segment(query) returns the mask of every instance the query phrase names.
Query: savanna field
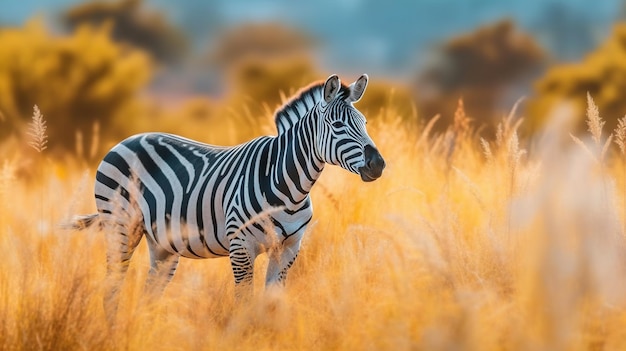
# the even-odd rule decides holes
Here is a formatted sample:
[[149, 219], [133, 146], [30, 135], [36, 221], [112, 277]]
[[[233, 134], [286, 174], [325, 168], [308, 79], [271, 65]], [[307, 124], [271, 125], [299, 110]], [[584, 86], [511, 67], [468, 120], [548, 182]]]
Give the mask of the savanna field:
[[[54, 349], [59, 350], [188, 350], [382, 350], [626, 350], [626, 267], [625, 222], [626, 125], [622, 122], [614, 132], [605, 128], [592, 99], [588, 99], [588, 133], [575, 137], [565, 132], [569, 109], [556, 109], [543, 130], [521, 138], [519, 131], [523, 121], [514, 111], [502, 118], [492, 138], [483, 137], [459, 105], [453, 124], [446, 131], [435, 131], [437, 117], [418, 126], [404, 123], [390, 100], [383, 109], [368, 113], [368, 130], [388, 164], [381, 179], [369, 184], [337, 167], [328, 166], [313, 191], [314, 220], [304, 238], [301, 251], [284, 288], [263, 289], [267, 255], [261, 255], [255, 264], [255, 296], [248, 305], [235, 305], [232, 273], [229, 259], [181, 260], [177, 273], [159, 301], [145, 304], [142, 294], [150, 261], [144, 241], [134, 256], [123, 288], [119, 322], [109, 328], [102, 305], [105, 270], [105, 237], [95, 228], [77, 232], [61, 228], [75, 214], [94, 213], [93, 188], [95, 165], [75, 157], [59, 158], [27, 147], [45, 147], [41, 127], [45, 117], [37, 123], [37, 113], [24, 138], [1, 150], [0, 204], [0, 350]], [[210, 143], [237, 144], [254, 135], [273, 133], [271, 113], [259, 124], [245, 122], [245, 113], [241, 120], [181, 125], [175, 132]], [[95, 148], [96, 159], [107, 151]]]

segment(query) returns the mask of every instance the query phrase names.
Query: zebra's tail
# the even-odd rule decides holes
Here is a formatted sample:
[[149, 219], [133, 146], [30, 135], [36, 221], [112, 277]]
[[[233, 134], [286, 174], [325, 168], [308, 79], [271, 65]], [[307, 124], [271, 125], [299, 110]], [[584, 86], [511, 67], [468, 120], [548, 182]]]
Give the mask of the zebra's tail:
[[61, 224], [62, 229], [75, 230], [82, 230], [87, 228], [98, 222], [98, 218], [99, 214], [95, 212], [94, 214], [84, 215], [78, 215], [73, 217], [70, 222], [65, 223]]

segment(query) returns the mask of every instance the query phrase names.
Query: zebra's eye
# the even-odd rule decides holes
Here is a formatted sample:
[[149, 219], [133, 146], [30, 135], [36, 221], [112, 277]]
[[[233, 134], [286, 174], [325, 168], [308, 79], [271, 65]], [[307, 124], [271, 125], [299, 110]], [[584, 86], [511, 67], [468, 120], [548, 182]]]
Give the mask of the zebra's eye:
[[340, 128], [344, 126], [344, 123], [340, 121], [335, 121], [337, 122], [332, 123], [332, 126], [335, 128]]

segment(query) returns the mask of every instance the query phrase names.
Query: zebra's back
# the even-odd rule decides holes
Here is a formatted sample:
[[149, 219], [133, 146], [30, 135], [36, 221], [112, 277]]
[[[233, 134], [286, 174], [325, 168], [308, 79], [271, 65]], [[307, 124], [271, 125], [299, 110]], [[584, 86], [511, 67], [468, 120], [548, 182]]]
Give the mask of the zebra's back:
[[143, 225], [146, 236], [171, 253], [193, 258], [204, 258], [228, 255], [228, 242], [225, 236], [224, 211], [224, 196], [229, 185], [225, 175], [232, 172], [232, 166], [243, 147], [220, 147], [208, 145], [173, 135], [158, 133], [147, 133], [131, 137], [118, 144], [105, 156], [98, 169], [96, 177], [96, 201], [99, 212], [119, 222], [120, 218], [135, 218]]

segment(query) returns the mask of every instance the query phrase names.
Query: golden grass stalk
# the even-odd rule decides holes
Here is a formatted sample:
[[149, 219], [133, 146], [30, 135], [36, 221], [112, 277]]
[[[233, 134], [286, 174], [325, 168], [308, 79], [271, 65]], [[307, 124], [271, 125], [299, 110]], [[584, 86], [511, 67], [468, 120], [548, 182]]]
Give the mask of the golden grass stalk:
[[595, 146], [595, 152], [589, 149], [587, 145], [578, 138], [570, 134], [573, 141], [577, 144], [598, 163], [602, 164], [608, 150], [608, 148], [613, 139], [613, 134], [610, 134], [606, 141], [602, 142], [602, 130], [605, 122], [601, 117], [597, 106], [588, 92], [587, 95], [587, 110], [586, 114], [587, 118], [586, 121], [589, 133], [590, 133]]
[[600, 153], [600, 160], [604, 160], [609, 147], [614, 137], [611, 133], [605, 142]]
[[[513, 120], [516, 114], [520, 104], [525, 100], [525, 97], [521, 97], [516, 101], [510, 111], [507, 117], [508, 120]], [[521, 124], [521, 121], [517, 122]]]
[[[626, 115], [618, 120], [617, 126], [614, 132], [615, 136], [615, 142], [619, 147], [622, 158], [621, 162], [622, 178], [622, 196], [626, 199], [626, 137]], [[626, 200], [624, 200], [622, 206], [622, 219], [623, 223], [622, 230], [622, 234], [626, 234]]]
[[[496, 145], [500, 147], [507, 147], [507, 143], [509, 143], [512, 134], [516, 132], [519, 128], [523, 122], [523, 118], [515, 119], [515, 114], [518, 104], [523, 100], [518, 100], [510, 112], [503, 120], [498, 123], [496, 131]], [[515, 120], [515, 123], [512, 122]]]
[[480, 190], [477, 184], [476, 184], [463, 172], [459, 169], [455, 167], [452, 167], [453, 169], [464, 183], [468, 186], [470, 193], [473, 195], [481, 209], [486, 210], [487, 207], [486, 207], [483, 199], [480, 193]]
[[488, 141], [481, 137], [480, 140], [481, 145], [483, 152], [484, 155], [488, 162], [492, 163], [494, 159], [493, 156], [490, 145]]
[[615, 136], [615, 142], [618, 146], [622, 155], [622, 156], [626, 156], [626, 114], [625, 116], [619, 119], [618, 118], [618, 123], [616, 128], [614, 132]]
[[602, 130], [605, 123], [600, 116], [599, 111], [597, 106], [593, 100], [589, 92], [587, 92], [587, 120], [588, 130], [591, 134], [594, 141], [597, 147], [600, 147], [601, 143]]
[[457, 105], [457, 109], [455, 110], [453, 124], [453, 130], [456, 135], [461, 137], [465, 135], [468, 131], [470, 127], [471, 119], [466, 113], [464, 106], [463, 98], [459, 98]]
[[526, 154], [526, 150], [521, 148], [520, 147], [520, 143], [519, 138], [517, 132], [513, 132], [513, 133], [509, 139], [508, 148], [508, 152], [510, 163], [511, 170], [513, 173], [518, 166], [520, 162], [522, 157]]
[[577, 145], [581, 147], [582, 150], [594, 160], [594, 161], [599, 162], [598, 158], [596, 156], [587, 146], [584, 142], [577, 137], [570, 133], [571, 134], [569, 134], [571, 138]]
[[446, 162], [448, 166], [448, 171], [450, 171], [451, 167], [454, 162], [455, 154], [460, 145], [469, 135], [471, 119], [467, 115], [464, 108], [464, 104], [462, 98], [460, 98], [457, 103], [457, 107], [455, 111], [453, 123], [451, 127], [436, 140], [432, 149], [436, 149], [439, 143], [442, 143], [445, 150], [446, 158]]
[[441, 114], [437, 114], [430, 119], [424, 128], [419, 139], [418, 140], [417, 145], [420, 146], [427, 142], [431, 132], [436, 122], [441, 118]]
[[47, 148], [48, 137], [46, 133], [47, 128], [46, 123], [37, 105], [34, 105], [33, 110], [33, 114], [31, 123], [29, 125], [29, 129], [27, 133], [31, 138], [28, 144], [40, 153]]

